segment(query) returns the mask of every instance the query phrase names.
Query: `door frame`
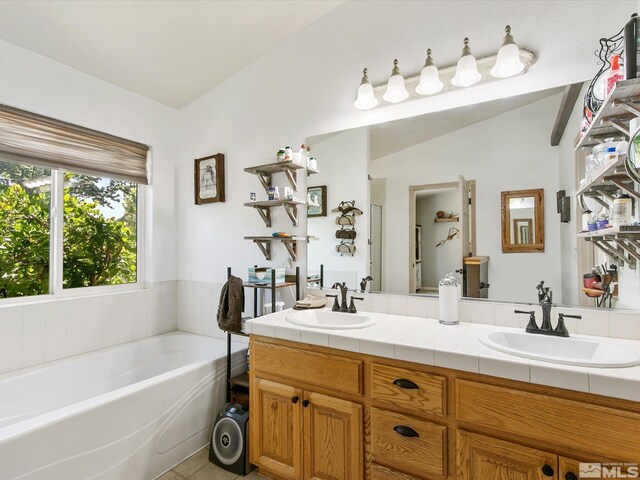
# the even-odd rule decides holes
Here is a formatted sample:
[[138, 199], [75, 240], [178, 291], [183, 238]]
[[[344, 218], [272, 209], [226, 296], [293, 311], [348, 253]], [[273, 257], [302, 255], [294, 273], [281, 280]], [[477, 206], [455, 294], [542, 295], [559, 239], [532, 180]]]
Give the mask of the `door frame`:
[[415, 270], [416, 266], [415, 259], [416, 244], [415, 239], [416, 215], [416, 193], [420, 191], [424, 191], [442, 189], [457, 189], [459, 186], [459, 181], [440, 183], [431, 184], [409, 185], [409, 229], [408, 233], [409, 239], [409, 254], [407, 259], [409, 267], [409, 293], [416, 293], [416, 277]]

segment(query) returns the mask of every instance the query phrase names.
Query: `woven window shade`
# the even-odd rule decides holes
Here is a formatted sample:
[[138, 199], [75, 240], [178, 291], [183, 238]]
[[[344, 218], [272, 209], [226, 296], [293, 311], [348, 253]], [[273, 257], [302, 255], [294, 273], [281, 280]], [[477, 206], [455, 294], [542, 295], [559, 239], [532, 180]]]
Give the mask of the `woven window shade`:
[[6, 106], [0, 105], [0, 157], [20, 162], [92, 175], [124, 180], [148, 185], [147, 162], [148, 146], [93, 130]]

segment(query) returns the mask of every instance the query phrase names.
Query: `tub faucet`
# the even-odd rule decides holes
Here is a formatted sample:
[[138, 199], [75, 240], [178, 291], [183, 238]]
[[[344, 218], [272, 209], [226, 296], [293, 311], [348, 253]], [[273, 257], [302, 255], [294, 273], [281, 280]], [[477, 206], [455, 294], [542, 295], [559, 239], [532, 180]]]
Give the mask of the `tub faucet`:
[[337, 282], [333, 284], [332, 289], [339, 289], [340, 291], [341, 300], [340, 305], [340, 311], [343, 312], [348, 312], [349, 310], [347, 304], [347, 300], [348, 286], [347, 288], [345, 281], [341, 284]]

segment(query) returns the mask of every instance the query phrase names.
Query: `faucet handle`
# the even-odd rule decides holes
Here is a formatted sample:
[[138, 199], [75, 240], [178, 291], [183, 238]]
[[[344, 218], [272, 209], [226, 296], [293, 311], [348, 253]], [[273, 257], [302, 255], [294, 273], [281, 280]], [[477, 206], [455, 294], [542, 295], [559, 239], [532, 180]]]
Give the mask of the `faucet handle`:
[[330, 298], [334, 298], [334, 302], [332, 307], [332, 311], [340, 311], [340, 306], [338, 302], [338, 295], [335, 295], [327, 294], [326, 297]]
[[559, 313], [558, 321], [556, 327], [554, 331], [557, 335], [565, 337], [570, 337], [569, 332], [564, 322], [564, 318], [569, 318], [582, 319], [581, 315], [572, 315], [561, 313]]
[[559, 319], [570, 318], [578, 319], [582, 319], [582, 316], [580, 315], [572, 315], [563, 313], [559, 313]]
[[528, 314], [529, 316], [529, 321], [526, 327], [526, 332], [530, 332], [528, 333], [534, 332], [539, 330], [539, 329], [536, 322], [535, 315], [535, 311], [528, 311], [514, 310], [514, 313], [519, 314]]
[[348, 309], [349, 313], [357, 313], [357, 310], [355, 306], [354, 300], [364, 300], [364, 298], [362, 297], [358, 297], [352, 296], [350, 299], [350, 304]]

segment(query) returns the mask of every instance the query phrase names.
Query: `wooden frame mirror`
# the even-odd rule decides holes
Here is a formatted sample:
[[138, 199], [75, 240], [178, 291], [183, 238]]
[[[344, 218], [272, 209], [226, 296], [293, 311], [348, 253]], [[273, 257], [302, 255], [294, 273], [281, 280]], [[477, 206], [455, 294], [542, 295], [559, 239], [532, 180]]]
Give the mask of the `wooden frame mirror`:
[[501, 206], [502, 222], [501, 233], [503, 253], [521, 253], [544, 252], [544, 189], [532, 189], [528, 190], [507, 191], [501, 192]]

